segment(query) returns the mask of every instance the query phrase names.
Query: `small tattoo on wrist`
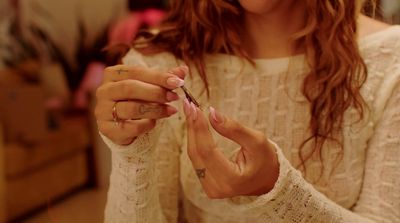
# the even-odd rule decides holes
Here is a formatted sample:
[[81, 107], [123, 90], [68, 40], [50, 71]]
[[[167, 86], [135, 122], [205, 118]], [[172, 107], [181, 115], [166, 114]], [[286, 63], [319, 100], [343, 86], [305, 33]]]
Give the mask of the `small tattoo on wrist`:
[[200, 169], [195, 169], [196, 173], [196, 175], [197, 175], [199, 179], [204, 178], [205, 178], [206, 170], [207, 169], [204, 168]]

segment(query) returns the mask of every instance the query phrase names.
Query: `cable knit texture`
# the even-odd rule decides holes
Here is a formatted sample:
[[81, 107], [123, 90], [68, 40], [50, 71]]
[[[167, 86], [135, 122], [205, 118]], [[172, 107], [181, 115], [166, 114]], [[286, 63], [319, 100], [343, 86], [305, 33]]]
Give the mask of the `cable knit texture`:
[[[177, 115], [159, 122], [152, 131], [139, 137], [134, 143], [128, 146], [117, 146], [104, 136], [105, 141], [112, 151], [112, 171], [105, 217], [107, 223], [144, 222], [179, 222], [183, 219], [189, 223], [286, 222], [350, 222], [354, 223], [383, 222], [400, 222], [400, 26], [395, 26], [363, 38], [359, 43], [362, 54], [368, 67], [369, 75], [367, 81], [362, 89], [362, 94], [370, 108], [368, 114], [361, 122], [355, 122], [358, 117], [355, 109], [348, 109], [345, 114], [344, 128], [340, 134], [344, 147], [344, 152], [340, 157], [340, 147], [333, 142], [327, 142], [323, 151], [324, 169], [321, 176], [322, 165], [318, 157], [313, 157], [306, 162], [306, 172], [298, 168], [300, 161], [298, 154], [299, 146], [309, 134], [309, 104], [299, 89], [307, 72], [304, 56], [296, 56], [288, 58], [255, 60], [256, 67], [236, 57], [225, 55], [213, 55], [206, 58], [211, 97], [207, 99], [204, 90], [204, 86], [198, 75], [194, 74], [186, 79], [186, 85], [200, 101], [203, 107], [211, 105], [221, 112], [249, 127], [260, 130], [275, 144], [280, 165], [279, 178], [273, 190], [266, 194], [256, 197], [236, 197], [231, 199], [211, 200], [204, 193], [191, 165], [186, 152], [186, 131], [181, 102], [174, 105], [181, 110]], [[153, 67], [165, 71], [182, 63], [167, 52], [145, 57], [132, 49], [123, 60], [125, 64]], [[214, 133], [219, 148], [229, 158], [237, 152], [240, 146]]]

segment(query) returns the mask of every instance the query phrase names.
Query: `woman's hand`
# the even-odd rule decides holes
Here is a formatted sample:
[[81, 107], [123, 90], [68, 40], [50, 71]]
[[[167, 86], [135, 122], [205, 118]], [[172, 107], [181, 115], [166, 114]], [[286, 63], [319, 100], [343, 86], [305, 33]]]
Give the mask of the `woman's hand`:
[[180, 99], [178, 95], [171, 91], [185, 84], [183, 80], [188, 69], [185, 65], [174, 69], [168, 72], [162, 72], [142, 67], [134, 66], [117, 65], [105, 68], [104, 80], [102, 84], [97, 90], [97, 104], [95, 110], [95, 114], [100, 132], [117, 144], [122, 145], [132, 144], [136, 137], [149, 131], [155, 127], [156, 119], [168, 117], [176, 113], [177, 109], [167, 103]]
[[187, 119], [188, 137], [188, 154], [202, 185], [204, 190], [208, 197], [217, 199], [226, 198], [243, 195], [262, 195], [273, 189], [279, 175], [279, 165], [274, 147], [269, 143], [264, 134], [258, 131], [247, 128], [215, 111], [211, 106], [210, 111], [209, 119], [212, 126], [218, 133], [225, 137], [238, 143], [241, 147], [234, 161], [228, 160], [216, 146], [208, 126], [208, 122], [202, 111], [186, 100], [184, 102], [184, 111]]

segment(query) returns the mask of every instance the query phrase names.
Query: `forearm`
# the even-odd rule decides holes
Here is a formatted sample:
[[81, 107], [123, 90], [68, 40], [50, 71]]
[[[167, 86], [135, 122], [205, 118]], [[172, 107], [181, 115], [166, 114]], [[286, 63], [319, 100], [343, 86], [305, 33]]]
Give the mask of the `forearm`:
[[280, 171], [278, 179], [273, 190], [268, 193], [261, 196], [249, 198], [245, 197], [229, 201], [233, 209], [239, 210], [253, 216], [257, 216], [258, 219], [262, 219], [266, 222], [325, 222], [333, 222], [331, 223], [341, 222], [368, 223], [373, 221], [356, 214], [346, 209], [335, 203], [318, 191], [302, 177], [301, 173], [294, 168], [284, 156], [282, 152], [278, 149], [277, 153], [280, 166]]
[[154, 150], [154, 142], [158, 135], [157, 130], [153, 132], [140, 136], [134, 143], [124, 148], [120, 148], [106, 139], [105, 140], [111, 149], [112, 153], [112, 171], [110, 179], [110, 186], [105, 214], [105, 222], [164, 222], [161, 209], [158, 195], [157, 178], [155, 171], [156, 164]]

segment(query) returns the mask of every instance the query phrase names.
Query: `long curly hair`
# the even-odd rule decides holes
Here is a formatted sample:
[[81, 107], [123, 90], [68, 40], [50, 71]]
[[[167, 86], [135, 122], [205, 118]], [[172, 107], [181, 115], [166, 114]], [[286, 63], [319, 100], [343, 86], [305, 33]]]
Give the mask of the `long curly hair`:
[[[316, 151], [319, 156], [319, 160], [323, 160], [321, 151], [326, 140], [330, 139], [339, 143], [342, 151], [343, 147], [339, 139], [332, 135], [335, 132], [340, 132], [343, 123], [344, 113], [349, 107], [353, 106], [359, 114], [359, 120], [363, 119], [366, 106], [365, 102], [359, 90], [366, 80], [367, 76], [367, 69], [358, 49], [357, 38], [357, 19], [364, 1], [328, 0], [329, 1], [306, 0], [308, 16], [305, 28], [294, 36], [295, 39], [304, 43], [306, 57], [311, 70], [305, 78], [303, 82], [302, 92], [310, 103], [310, 112], [311, 116], [310, 127], [312, 135], [302, 143], [299, 153], [302, 166], [305, 168], [304, 162], [311, 157]], [[315, 145], [313, 150], [307, 154], [301, 149], [310, 140], [314, 141]], [[341, 150], [340, 157], [343, 153]]]
[[[304, 46], [306, 57], [310, 70], [303, 82], [302, 92], [309, 102], [311, 118], [310, 123], [311, 136], [303, 142], [299, 151], [301, 166], [305, 167], [305, 163], [316, 151], [322, 161], [321, 151], [326, 140], [332, 138], [333, 132], [340, 130], [345, 111], [351, 106], [357, 110], [361, 121], [364, 115], [365, 103], [360, 93], [360, 89], [367, 77], [367, 70], [359, 51], [357, 43], [357, 19], [364, 1], [360, 0], [351, 1], [343, 0], [306, 0], [307, 22], [305, 28], [293, 36], [293, 41]], [[171, 52], [176, 57], [188, 64], [194, 64], [208, 91], [208, 84], [205, 69], [205, 56], [209, 54], [222, 53], [231, 54], [251, 60], [243, 49], [239, 33], [243, 10], [236, 0], [203, 0], [199, 1], [185, 0], [173, 0], [170, 4], [170, 10], [158, 33], [150, 38], [150, 48]], [[310, 153], [302, 149], [306, 143], [314, 141], [314, 148]], [[134, 47], [141, 45], [142, 41], [134, 41]]]

